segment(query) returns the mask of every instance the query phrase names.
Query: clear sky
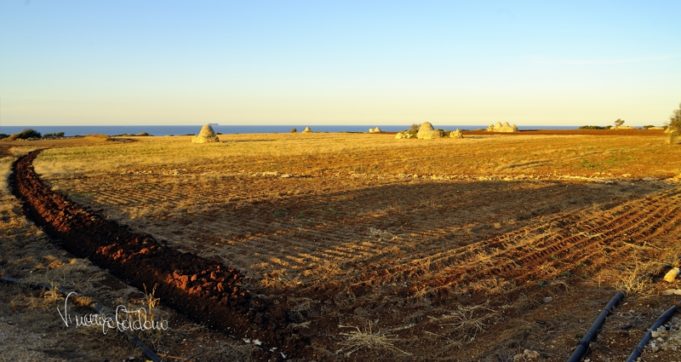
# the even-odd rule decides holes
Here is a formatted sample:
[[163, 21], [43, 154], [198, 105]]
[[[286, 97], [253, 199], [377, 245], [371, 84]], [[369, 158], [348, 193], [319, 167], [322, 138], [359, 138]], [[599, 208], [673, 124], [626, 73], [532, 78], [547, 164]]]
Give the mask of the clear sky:
[[332, 0], [150, 1], [0, 0], [0, 125], [163, 124], [196, 124], [208, 121], [224, 124], [399, 124], [425, 120], [438, 124], [486, 124], [500, 120], [525, 125], [609, 124], [618, 117], [633, 125], [665, 123], [681, 99], [681, 0], [608, 1], [428, 1]]

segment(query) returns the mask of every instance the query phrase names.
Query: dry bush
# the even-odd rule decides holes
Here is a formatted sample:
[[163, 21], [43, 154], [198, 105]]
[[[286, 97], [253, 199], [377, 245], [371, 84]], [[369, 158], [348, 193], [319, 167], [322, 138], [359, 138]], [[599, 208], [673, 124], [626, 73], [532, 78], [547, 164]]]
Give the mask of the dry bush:
[[143, 317], [147, 320], [154, 321], [156, 307], [160, 304], [160, 299], [155, 297], [156, 286], [155, 284], [150, 293], [149, 291], [148, 293], [146, 285], [144, 285], [144, 293], [145, 295], [143, 301], [145, 308], [146, 315]]
[[50, 304], [58, 301], [62, 298], [62, 294], [59, 290], [59, 285], [55, 282], [50, 282], [50, 289], [47, 290], [43, 292], [43, 297], [46, 303]]
[[430, 320], [443, 326], [453, 327], [452, 332], [460, 336], [464, 339], [472, 340], [479, 333], [484, 331], [486, 326], [490, 324], [494, 318], [498, 316], [497, 311], [485, 305], [478, 305], [468, 306], [458, 305], [455, 310], [438, 317], [429, 317]]
[[617, 282], [618, 287], [628, 293], [639, 293], [645, 290], [647, 286], [647, 278], [645, 274], [644, 266], [645, 265], [638, 260], [634, 260], [633, 265], [627, 265], [623, 271], [619, 274], [619, 278]]
[[360, 350], [367, 350], [376, 352], [381, 351], [386, 351], [406, 356], [411, 356], [411, 354], [395, 347], [394, 343], [399, 340], [393, 336], [387, 334], [379, 331], [374, 332], [370, 323], [369, 326], [363, 330], [355, 326], [339, 326], [342, 328], [353, 328], [353, 331], [340, 333], [340, 335], [346, 338], [344, 341], [337, 343], [343, 347], [335, 352], [338, 354], [342, 354], [347, 357]]
[[681, 258], [681, 243], [668, 243], [662, 248], [660, 257], [658, 258], [662, 264], [670, 265], [675, 267], [679, 267], [679, 261]]

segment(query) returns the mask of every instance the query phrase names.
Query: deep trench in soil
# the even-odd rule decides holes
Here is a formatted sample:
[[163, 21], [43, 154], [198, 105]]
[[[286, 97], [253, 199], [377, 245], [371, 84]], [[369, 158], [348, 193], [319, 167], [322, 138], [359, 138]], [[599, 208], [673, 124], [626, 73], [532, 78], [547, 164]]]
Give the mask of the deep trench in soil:
[[289, 320], [285, 301], [253, 293], [244, 284], [244, 276], [239, 270], [199, 256], [168, 247], [166, 242], [157, 240], [150, 234], [135, 232], [129, 227], [107, 219], [100, 214], [70, 200], [64, 195], [55, 191], [36, 174], [32, 163], [42, 150], [36, 150], [18, 158], [13, 164], [9, 182], [12, 193], [22, 202], [25, 215], [49, 235], [53, 241], [76, 256], [89, 259], [97, 265], [108, 270], [123, 281], [141, 290], [156, 288], [156, 296], [165, 304], [199, 322], [231, 335], [263, 340], [262, 352], [266, 354], [273, 347], [278, 347], [271, 357], [279, 356], [281, 350], [288, 356], [303, 357], [309, 349], [309, 340], [288, 330]]

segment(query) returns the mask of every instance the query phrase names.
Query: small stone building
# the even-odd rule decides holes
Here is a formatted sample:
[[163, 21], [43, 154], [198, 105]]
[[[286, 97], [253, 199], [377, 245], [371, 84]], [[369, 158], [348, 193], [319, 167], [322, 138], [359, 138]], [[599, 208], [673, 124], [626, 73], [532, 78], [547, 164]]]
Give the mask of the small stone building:
[[210, 124], [204, 124], [201, 129], [197, 136], [192, 137], [192, 143], [209, 143], [220, 142], [219, 138], [215, 132]]

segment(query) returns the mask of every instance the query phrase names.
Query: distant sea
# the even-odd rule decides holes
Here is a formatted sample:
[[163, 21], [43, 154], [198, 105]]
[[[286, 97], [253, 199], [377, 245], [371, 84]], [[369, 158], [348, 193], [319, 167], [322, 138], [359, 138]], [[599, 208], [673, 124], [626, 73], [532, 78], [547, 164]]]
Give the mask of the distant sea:
[[[197, 134], [202, 125], [170, 125], [166, 126], [152, 125], [136, 125], [134, 126], [0, 126], [0, 133], [11, 134], [19, 132], [25, 129], [33, 129], [43, 134], [50, 133], [64, 132], [65, 136], [70, 136], [94, 134], [116, 135], [125, 134], [137, 134], [145, 132], [157, 136], [176, 135]], [[300, 133], [307, 125], [213, 125], [214, 130], [219, 133], [228, 134], [273, 133], [288, 133], [295, 127]], [[377, 127], [375, 125], [309, 125], [314, 132], [367, 132], [369, 128]], [[434, 125], [438, 128], [448, 130], [458, 129], [465, 130], [475, 130], [487, 128], [486, 126], [478, 125]], [[544, 129], [549, 130], [576, 129], [578, 126], [519, 126], [520, 130]], [[410, 125], [378, 125], [381, 130], [388, 132], [395, 132], [407, 129]]]

